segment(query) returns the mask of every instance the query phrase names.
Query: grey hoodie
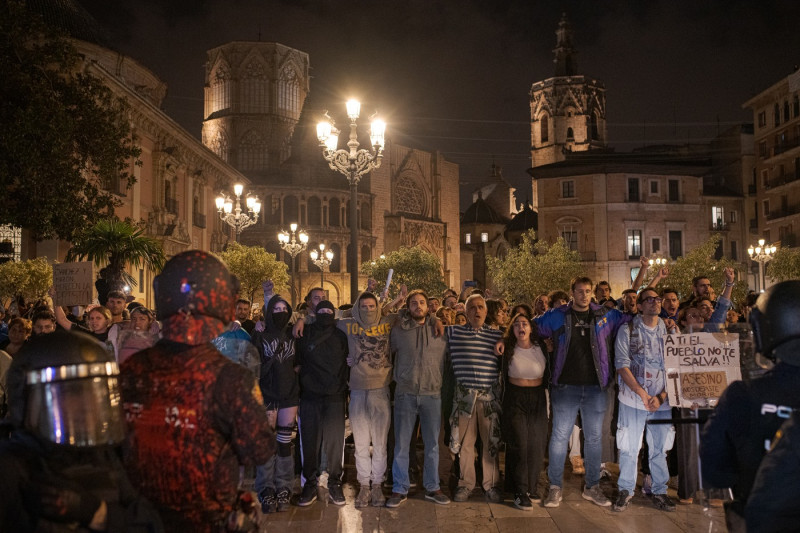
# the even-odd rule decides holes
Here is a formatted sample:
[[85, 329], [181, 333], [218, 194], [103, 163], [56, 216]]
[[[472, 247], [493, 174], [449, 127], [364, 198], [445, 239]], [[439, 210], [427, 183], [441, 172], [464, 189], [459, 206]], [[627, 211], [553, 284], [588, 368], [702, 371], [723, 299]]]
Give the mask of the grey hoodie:
[[389, 385], [391, 378], [391, 372], [392, 368], [389, 343], [389, 335], [398, 315], [392, 315], [381, 318], [380, 306], [372, 319], [362, 316], [359, 306], [359, 302], [365, 293], [362, 293], [351, 310], [353, 318], [339, 319], [337, 327], [347, 335], [349, 349], [348, 364], [351, 368], [349, 384], [351, 390], [367, 390], [381, 388]]
[[391, 331], [390, 340], [392, 351], [395, 355], [394, 370], [394, 377], [396, 384], [396, 394], [406, 393], [418, 395], [440, 395], [446, 354], [447, 343], [444, 335], [434, 337], [435, 318], [427, 315], [424, 324], [417, 323], [406, 310], [401, 310], [398, 323]]

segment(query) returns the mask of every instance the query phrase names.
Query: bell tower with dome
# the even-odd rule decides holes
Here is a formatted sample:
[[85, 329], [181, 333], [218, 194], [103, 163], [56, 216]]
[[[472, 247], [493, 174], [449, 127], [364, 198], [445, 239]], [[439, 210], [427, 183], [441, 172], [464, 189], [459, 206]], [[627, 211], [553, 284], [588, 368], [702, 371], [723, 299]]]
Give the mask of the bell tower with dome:
[[556, 31], [557, 41], [554, 53], [554, 77], [533, 83], [530, 92], [531, 128], [531, 157], [532, 167], [563, 161], [567, 152], [585, 151], [606, 148], [607, 140], [605, 87], [601, 81], [578, 74], [572, 27], [564, 13]]

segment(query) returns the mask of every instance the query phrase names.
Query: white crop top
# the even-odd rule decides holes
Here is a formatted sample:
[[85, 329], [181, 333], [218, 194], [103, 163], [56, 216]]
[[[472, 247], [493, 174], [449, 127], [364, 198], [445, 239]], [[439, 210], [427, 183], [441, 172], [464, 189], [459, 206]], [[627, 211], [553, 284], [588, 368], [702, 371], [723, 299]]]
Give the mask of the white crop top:
[[534, 344], [531, 348], [524, 349], [517, 346], [514, 349], [513, 355], [509, 364], [508, 375], [513, 378], [533, 380], [542, 378], [546, 367], [546, 362], [545, 357], [540, 347]]

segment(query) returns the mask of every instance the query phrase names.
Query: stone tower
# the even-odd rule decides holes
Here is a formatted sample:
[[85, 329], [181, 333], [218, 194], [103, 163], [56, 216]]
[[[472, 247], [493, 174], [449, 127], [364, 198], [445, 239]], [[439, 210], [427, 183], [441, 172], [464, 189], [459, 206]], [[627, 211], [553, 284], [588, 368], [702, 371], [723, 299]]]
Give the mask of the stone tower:
[[202, 130], [202, 143], [224, 160], [239, 170], [256, 184], [264, 184], [269, 178], [277, 175], [280, 164], [290, 156], [291, 137], [300, 115], [309, 87], [309, 55], [275, 42], [231, 42], [208, 51], [205, 78], [205, 106]]
[[601, 81], [577, 74], [576, 51], [574, 47], [571, 26], [564, 13], [556, 31], [557, 41], [554, 53], [554, 77], [533, 84], [530, 91], [531, 127], [531, 154], [532, 168], [564, 160], [566, 152], [606, 148], [607, 144], [605, 87]]

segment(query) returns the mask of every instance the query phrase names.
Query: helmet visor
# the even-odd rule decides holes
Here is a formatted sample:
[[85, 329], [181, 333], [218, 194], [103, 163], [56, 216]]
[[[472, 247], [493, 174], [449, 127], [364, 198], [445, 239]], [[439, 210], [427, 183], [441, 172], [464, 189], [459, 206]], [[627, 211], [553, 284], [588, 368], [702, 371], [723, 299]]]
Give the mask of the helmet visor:
[[117, 364], [113, 362], [58, 366], [28, 372], [26, 378], [28, 389], [25, 417], [25, 427], [39, 436], [54, 443], [79, 447], [84, 447], [120, 444], [125, 436], [123, 416], [117, 378]]

